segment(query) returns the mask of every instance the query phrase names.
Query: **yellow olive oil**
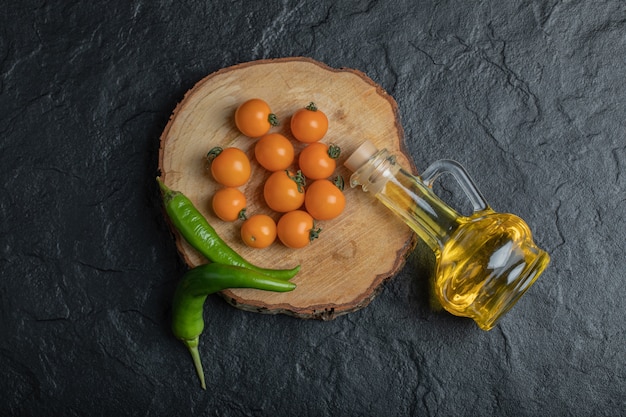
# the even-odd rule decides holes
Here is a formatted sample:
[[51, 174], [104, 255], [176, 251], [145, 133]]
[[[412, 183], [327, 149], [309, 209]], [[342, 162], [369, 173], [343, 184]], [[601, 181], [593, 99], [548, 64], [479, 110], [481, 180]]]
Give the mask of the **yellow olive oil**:
[[514, 305], [519, 298], [534, 282], [550, 261], [548, 255], [533, 244], [527, 244], [531, 237], [529, 229], [523, 221], [515, 215], [491, 212], [474, 218], [464, 219], [459, 227], [445, 243], [439, 256], [434, 283], [434, 288], [441, 303], [448, 311], [456, 315], [472, 317], [482, 329], [488, 330]]
[[399, 216], [433, 251], [436, 257], [436, 269], [434, 279], [434, 292], [443, 308], [453, 314], [473, 318], [480, 328], [488, 331], [508, 311], [548, 265], [550, 256], [534, 244], [529, 228], [523, 220], [512, 214], [495, 213], [484, 201], [463, 169], [451, 161], [438, 161], [437, 169], [450, 169], [465, 188], [470, 198], [475, 204], [475, 212], [469, 216], [462, 216], [443, 202], [421, 178], [414, 176], [396, 164], [396, 159], [385, 150], [374, 150], [370, 147], [368, 157], [356, 158], [357, 162], [348, 160], [345, 165], [355, 171], [351, 178], [351, 186], [361, 185], [364, 191], [370, 191], [387, 207]]

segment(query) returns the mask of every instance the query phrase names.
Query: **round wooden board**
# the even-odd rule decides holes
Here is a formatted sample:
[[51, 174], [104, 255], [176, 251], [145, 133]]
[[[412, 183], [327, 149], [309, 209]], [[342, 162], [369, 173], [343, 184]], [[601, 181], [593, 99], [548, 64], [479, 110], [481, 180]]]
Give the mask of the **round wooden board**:
[[[313, 101], [329, 118], [329, 130], [322, 142], [338, 144], [343, 151], [338, 161], [337, 175], [342, 175], [348, 185], [350, 173], [342, 163], [366, 139], [399, 155], [401, 165], [413, 166], [403, 153], [403, 133], [398, 117], [396, 103], [386, 92], [361, 72], [349, 69], [334, 69], [307, 58], [285, 58], [250, 62], [223, 69], [206, 77], [194, 86], [177, 106], [161, 137], [159, 163], [162, 178], [169, 187], [182, 192], [191, 199], [224, 240], [249, 261], [262, 267], [285, 268], [301, 264], [301, 272], [291, 280], [298, 285], [293, 292], [276, 293], [250, 289], [225, 290], [220, 294], [231, 304], [244, 310], [267, 313], [283, 313], [302, 318], [330, 319], [366, 306], [378, 292], [382, 284], [401, 268], [408, 253], [414, 245], [415, 239], [411, 230], [371, 195], [358, 188], [345, 187], [346, 209], [339, 218], [317, 223], [322, 229], [321, 237], [306, 248], [295, 250], [283, 246], [278, 240], [267, 249], [250, 249], [240, 239], [240, 222], [230, 223], [221, 221], [213, 214], [210, 202], [214, 191], [220, 187], [212, 178], [205, 157], [208, 151], [215, 146], [241, 148], [249, 156], [253, 168], [250, 181], [241, 188], [248, 200], [247, 214], [265, 213], [278, 220], [279, 216], [265, 205], [262, 194], [262, 185], [269, 174], [256, 163], [254, 156], [255, 140], [241, 135], [234, 123], [234, 113], [239, 104], [250, 98], [263, 98], [282, 122], [271, 130], [292, 138], [289, 128], [290, 115]], [[191, 267], [208, 262], [174, 231], [177, 246], [186, 263]], [[304, 146], [293, 140], [297, 153]]]

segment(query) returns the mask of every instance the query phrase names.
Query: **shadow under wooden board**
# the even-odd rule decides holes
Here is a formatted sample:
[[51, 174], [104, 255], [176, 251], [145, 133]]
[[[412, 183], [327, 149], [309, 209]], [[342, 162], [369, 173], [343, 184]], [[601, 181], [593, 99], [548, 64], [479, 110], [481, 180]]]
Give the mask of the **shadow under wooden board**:
[[[403, 132], [399, 121], [396, 103], [384, 90], [361, 72], [351, 69], [334, 69], [308, 58], [285, 58], [250, 62], [223, 69], [204, 78], [188, 91], [176, 108], [161, 137], [159, 160], [160, 175], [167, 186], [186, 194], [224, 240], [247, 260], [261, 267], [290, 268], [300, 264], [302, 270], [291, 280], [298, 286], [293, 292], [279, 293], [250, 289], [229, 289], [220, 293], [230, 304], [244, 310], [272, 314], [281, 313], [297, 317], [328, 320], [364, 307], [375, 297], [384, 282], [398, 272], [415, 243], [415, 236], [409, 228], [371, 195], [348, 185], [350, 173], [342, 164], [365, 139], [398, 155], [400, 164], [412, 168], [412, 163], [404, 154]], [[305, 145], [294, 140], [289, 129], [290, 115], [313, 101], [329, 118], [329, 130], [321, 142], [339, 145], [342, 151], [335, 174], [343, 176], [346, 182], [346, 208], [338, 218], [316, 223], [322, 230], [320, 237], [303, 249], [289, 249], [277, 241], [267, 249], [248, 248], [240, 238], [240, 222], [223, 222], [214, 215], [211, 206], [212, 194], [221, 187], [212, 179], [206, 158], [207, 152], [215, 146], [240, 148], [249, 156], [252, 167], [251, 179], [241, 189], [247, 197], [247, 214], [264, 213], [278, 220], [280, 216], [267, 207], [263, 198], [262, 185], [269, 175], [254, 159], [254, 147], [256, 140], [242, 135], [235, 126], [234, 114], [238, 105], [251, 98], [261, 98], [267, 102], [281, 122], [269, 132], [281, 133], [293, 141], [297, 155]], [[174, 230], [177, 246], [185, 262], [191, 267], [208, 262]]]

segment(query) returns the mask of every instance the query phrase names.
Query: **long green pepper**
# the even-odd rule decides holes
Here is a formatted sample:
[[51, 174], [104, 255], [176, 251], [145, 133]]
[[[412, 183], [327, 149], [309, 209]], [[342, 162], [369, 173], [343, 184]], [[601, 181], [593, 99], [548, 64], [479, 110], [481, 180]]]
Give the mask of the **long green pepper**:
[[196, 267], [186, 272], [176, 289], [172, 307], [172, 329], [175, 336], [187, 346], [192, 357], [196, 371], [200, 380], [202, 388], [206, 389], [204, 374], [198, 348], [199, 338], [204, 329], [203, 306], [208, 295], [229, 288], [252, 288], [270, 291], [285, 292], [293, 290], [297, 285], [287, 281], [270, 277], [248, 269], [235, 266], [212, 263]]
[[244, 267], [274, 278], [288, 280], [294, 277], [300, 271], [300, 265], [290, 269], [273, 269], [261, 268], [248, 262], [225, 242], [186, 196], [180, 192], [172, 190], [164, 184], [162, 180], [157, 177], [157, 181], [161, 189], [164, 206], [171, 221], [187, 242], [210, 261], [230, 265]]

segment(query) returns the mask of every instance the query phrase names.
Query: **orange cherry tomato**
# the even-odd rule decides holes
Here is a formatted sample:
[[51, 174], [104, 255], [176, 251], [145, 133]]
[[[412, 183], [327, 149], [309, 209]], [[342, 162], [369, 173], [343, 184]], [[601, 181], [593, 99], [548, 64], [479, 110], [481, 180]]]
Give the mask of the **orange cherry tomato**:
[[211, 149], [207, 156], [210, 163], [211, 172], [215, 180], [222, 185], [229, 187], [238, 187], [244, 185], [249, 179], [251, 172], [251, 167], [249, 159], [244, 152], [237, 148], [232, 147], [223, 149], [219, 147]]
[[268, 104], [264, 101], [258, 98], [254, 98], [242, 103], [237, 109], [235, 113], [235, 123], [238, 129], [245, 135], [254, 138], [259, 137], [267, 133], [272, 126], [278, 125], [278, 121], [275, 114], [272, 113]]
[[284, 135], [277, 133], [270, 133], [260, 138], [255, 145], [255, 156], [260, 165], [270, 171], [286, 170], [294, 160], [294, 148], [291, 142]]
[[304, 175], [310, 179], [321, 179], [330, 177], [334, 173], [336, 166], [336, 158], [338, 158], [340, 153], [340, 147], [333, 145], [327, 146], [326, 144], [319, 142], [308, 144], [300, 153], [299, 158], [299, 167]]
[[277, 235], [281, 242], [287, 247], [296, 249], [305, 247], [311, 243], [314, 239], [318, 237], [321, 230], [315, 228], [314, 220], [309, 213], [301, 210], [296, 210], [285, 213], [279, 220], [277, 226]]
[[260, 249], [270, 246], [275, 241], [277, 234], [277, 228], [276, 224], [272, 218], [264, 214], [255, 214], [243, 222], [241, 229], [241, 235], [242, 239], [247, 246]]
[[345, 207], [346, 201], [341, 187], [326, 179], [321, 179], [315, 181], [308, 186], [305, 197], [305, 208], [314, 219], [321, 220], [329, 220], [335, 218], [341, 214]]
[[224, 221], [231, 222], [244, 217], [246, 205], [246, 197], [238, 188], [226, 187], [215, 192], [212, 199], [212, 208], [217, 217]]
[[314, 103], [311, 103], [305, 108], [300, 109], [293, 114], [290, 124], [292, 134], [299, 142], [310, 143], [319, 141], [327, 133], [328, 127], [328, 120], [326, 116], [322, 111], [318, 110]]
[[267, 204], [271, 209], [277, 212], [287, 212], [300, 208], [304, 202], [305, 196], [304, 185], [304, 178], [300, 171], [295, 174], [290, 171], [283, 170], [272, 173], [266, 181], [264, 185], [264, 197]]

